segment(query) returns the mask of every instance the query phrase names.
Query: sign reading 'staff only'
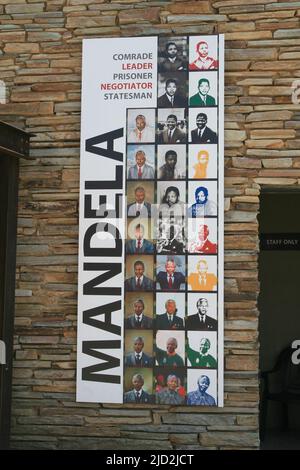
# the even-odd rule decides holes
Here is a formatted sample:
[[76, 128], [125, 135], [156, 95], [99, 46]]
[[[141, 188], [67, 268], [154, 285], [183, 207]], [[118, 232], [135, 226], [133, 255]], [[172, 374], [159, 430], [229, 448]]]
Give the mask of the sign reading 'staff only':
[[223, 36], [213, 36], [121, 38], [83, 40], [83, 55], [80, 185], [79, 268], [78, 282], [77, 400], [85, 402], [223, 406]]

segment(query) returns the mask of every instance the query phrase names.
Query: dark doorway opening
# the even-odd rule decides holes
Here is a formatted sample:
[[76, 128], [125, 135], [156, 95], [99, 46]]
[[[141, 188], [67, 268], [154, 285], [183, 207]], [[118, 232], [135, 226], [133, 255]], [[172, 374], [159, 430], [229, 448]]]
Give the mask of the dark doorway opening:
[[[260, 356], [260, 372], [277, 369], [271, 373], [262, 373], [260, 413], [262, 449], [300, 449], [300, 368], [293, 365], [291, 353], [294, 349], [287, 350], [295, 340], [300, 340], [300, 190], [272, 189], [262, 191], [260, 201], [259, 227], [260, 237], [259, 271], [260, 291], [258, 303], [260, 313], [259, 326]], [[290, 380], [295, 390], [295, 397], [280, 393], [286, 387]], [[266, 397], [268, 388], [271, 392], [267, 401]], [[297, 379], [299, 383], [299, 388], [297, 392]]]
[[30, 135], [21, 130], [0, 121], [0, 342], [0, 449], [5, 449], [9, 447], [11, 399], [12, 377], [13, 347], [14, 308], [15, 288], [16, 239], [17, 210], [18, 180], [19, 162], [19, 158], [28, 158], [29, 154], [29, 141]]

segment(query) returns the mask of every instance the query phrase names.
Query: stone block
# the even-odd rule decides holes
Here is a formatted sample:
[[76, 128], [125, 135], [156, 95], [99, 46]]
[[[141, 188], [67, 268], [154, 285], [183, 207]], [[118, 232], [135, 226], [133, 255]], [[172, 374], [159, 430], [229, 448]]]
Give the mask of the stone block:
[[280, 139], [262, 139], [254, 140], [248, 139], [245, 143], [248, 148], [260, 148], [275, 149], [279, 149], [284, 147], [284, 142]]
[[293, 165], [293, 159], [289, 158], [279, 158], [277, 159], [263, 159], [262, 162], [263, 167], [266, 168], [272, 169], [275, 168], [291, 168]]
[[250, 356], [232, 355], [228, 355], [225, 359], [225, 366], [226, 370], [247, 371], [257, 371], [258, 369], [258, 358], [256, 357]]
[[146, 22], [157, 23], [159, 22], [160, 7], [149, 7], [148, 8], [138, 9], [122, 10], [118, 16], [120, 25], [128, 24], [138, 22], [138, 23], [142, 22]]
[[67, 28], [93, 28], [109, 26], [114, 26], [116, 21], [116, 15], [110, 16], [85, 16], [85, 14], [81, 14], [80, 16], [69, 16], [68, 14], [66, 25]]
[[222, 22], [227, 21], [227, 17], [228, 16], [215, 14], [216, 15], [199, 15], [195, 14], [195, 15], [184, 14], [182, 15], [168, 15], [167, 18], [167, 22], [172, 24], [173, 23], [184, 23], [188, 24], [206, 22]]
[[211, 2], [206, 0], [202, 0], [204, 1], [194, 1], [182, 2], [171, 4], [167, 6], [168, 10], [172, 13], [177, 14], [185, 13], [186, 14], [192, 14], [209, 13], [213, 12], [213, 9], [211, 5]]
[[240, 168], [261, 168], [261, 162], [258, 160], [245, 157], [240, 158], [238, 157], [233, 157], [232, 159], [232, 163], [233, 167]]

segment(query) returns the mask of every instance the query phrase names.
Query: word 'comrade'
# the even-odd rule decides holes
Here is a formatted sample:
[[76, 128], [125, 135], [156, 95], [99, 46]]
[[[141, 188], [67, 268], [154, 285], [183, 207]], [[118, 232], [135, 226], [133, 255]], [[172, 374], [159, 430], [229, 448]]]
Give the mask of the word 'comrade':
[[113, 55], [113, 60], [127, 61], [134, 60], [152, 60], [153, 58], [153, 53], [151, 52], [149, 53], [127, 53], [121, 54], [123, 53], [117, 53]]

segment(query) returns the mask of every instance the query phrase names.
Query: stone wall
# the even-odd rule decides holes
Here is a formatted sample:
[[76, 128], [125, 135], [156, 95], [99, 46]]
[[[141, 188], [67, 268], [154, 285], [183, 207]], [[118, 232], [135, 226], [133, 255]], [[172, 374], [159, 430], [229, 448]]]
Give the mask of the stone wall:
[[[291, 85], [300, 74], [300, 1], [252, 0], [194, 1], [90, 0], [0, 0], [0, 79], [7, 83], [7, 105], [0, 105], [0, 118], [33, 133], [31, 154], [36, 159], [22, 163], [20, 175], [14, 372], [13, 390], [12, 447], [52, 449], [74, 448], [123, 449], [191, 449], [258, 448], [258, 314], [256, 302], [259, 290], [257, 265], [259, 192], [262, 185], [297, 185], [300, 180], [299, 120], [300, 106], [292, 104]], [[158, 406], [137, 408], [75, 403], [76, 319], [76, 296], [78, 237], [78, 203], [81, 55], [82, 39], [91, 37], [166, 34], [211, 33], [226, 33], [226, 109], [225, 208], [225, 409], [193, 409]]]

